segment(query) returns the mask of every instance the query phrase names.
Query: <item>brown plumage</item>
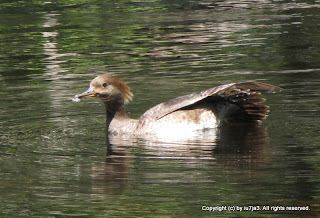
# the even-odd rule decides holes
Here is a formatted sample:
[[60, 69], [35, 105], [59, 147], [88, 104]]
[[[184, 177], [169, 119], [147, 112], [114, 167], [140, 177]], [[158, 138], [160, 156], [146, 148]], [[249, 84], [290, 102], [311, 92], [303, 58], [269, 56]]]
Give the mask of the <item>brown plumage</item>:
[[209, 89], [199, 93], [195, 93], [175, 98], [171, 100], [157, 105], [147, 111], [138, 119], [131, 119], [127, 117], [124, 108], [124, 104], [126, 104], [131, 100], [133, 95], [127, 85], [117, 77], [106, 74], [96, 77], [90, 84], [90, 88], [84, 93], [75, 96], [75, 100], [86, 97], [98, 97], [103, 101], [106, 107], [107, 117], [107, 130], [113, 134], [127, 134], [144, 135], [148, 134], [155, 135], [162, 131], [170, 130], [177, 131], [183, 129], [183, 133], [189, 130], [193, 132], [206, 129], [215, 128], [220, 123], [224, 121], [229, 122], [259, 122], [267, 117], [268, 107], [261, 104], [266, 100], [260, 97], [260, 92], [279, 92], [281, 88], [261, 82], [252, 82], [234, 83], [223, 85]]

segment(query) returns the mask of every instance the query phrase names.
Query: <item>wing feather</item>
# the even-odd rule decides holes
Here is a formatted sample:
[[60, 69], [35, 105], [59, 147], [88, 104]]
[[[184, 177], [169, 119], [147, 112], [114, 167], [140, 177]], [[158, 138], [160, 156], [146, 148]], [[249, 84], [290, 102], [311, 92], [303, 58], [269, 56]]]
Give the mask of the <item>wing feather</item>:
[[[216, 96], [225, 97], [237, 95], [237, 94], [253, 92], [252, 94], [257, 94], [254, 92], [258, 91], [273, 92], [277, 92], [281, 90], [279, 87], [264, 83], [260, 82], [245, 82], [241, 83], [232, 83], [215, 87], [204, 91], [199, 93], [195, 93], [175, 98], [166, 102], [158, 104], [147, 111], [140, 117], [140, 122], [146, 119], [151, 120], [157, 120], [171, 113], [180, 109], [194, 104], [204, 99], [212, 96]], [[256, 97], [256, 102], [264, 100]]]

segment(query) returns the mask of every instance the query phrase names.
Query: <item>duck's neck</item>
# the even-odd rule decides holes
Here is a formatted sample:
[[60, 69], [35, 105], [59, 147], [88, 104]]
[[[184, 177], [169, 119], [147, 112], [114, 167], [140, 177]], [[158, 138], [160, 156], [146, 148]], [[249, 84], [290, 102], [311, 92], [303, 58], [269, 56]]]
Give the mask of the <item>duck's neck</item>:
[[110, 125], [113, 120], [116, 119], [123, 119], [127, 118], [127, 116], [123, 106], [123, 104], [109, 104], [105, 103], [106, 113], [107, 116], [106, 121], [107, 130], [109, 130]]
[[106, 127], [107, 133], [109, 132], [114, 134], [127, 133], [134, 130], [133, 129], [134, 125], [136, 124], [136, 120], [132, 119], [129, 118], [126, 113], [123, 104], [105, 104], [107, 118], [106, 119]]

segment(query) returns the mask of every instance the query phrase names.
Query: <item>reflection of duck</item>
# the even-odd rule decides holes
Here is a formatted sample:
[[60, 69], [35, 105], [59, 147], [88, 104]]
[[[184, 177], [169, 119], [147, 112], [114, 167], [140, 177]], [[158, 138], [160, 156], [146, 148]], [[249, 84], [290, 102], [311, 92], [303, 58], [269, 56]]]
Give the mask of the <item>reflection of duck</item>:
[[181, 134], [186, 135], [202, 132], [207, 129], [212, 129], [217, 127], [219, 123], [223, 121], [232, 122], [258, 122], [266, 118], [268, 110], [267, 106], [258, 104], [266, 100], [260, 97], [258, 91], [276, 92], [282, 90], [278, 87], [259, 82], [232, 83], [212, 88], [199, 93], [195, 93], [179, 97], [157, 105], [147, 111], [138, 119], [132, 119], [128, 118], [123, 107], [132, 99], [133, 95], [127, 85], [121, 80], [114, 76], [105, 74], [97, 77], [91, 81], [89, 89], [83, 93], [75, 96], [74, 100], [78, 100], [85, 97], [99, 97], [104, 103], [106, 108], [107, 118], [107, 129], [112, 135], [126, 134], [142, 136], [153, 135]]

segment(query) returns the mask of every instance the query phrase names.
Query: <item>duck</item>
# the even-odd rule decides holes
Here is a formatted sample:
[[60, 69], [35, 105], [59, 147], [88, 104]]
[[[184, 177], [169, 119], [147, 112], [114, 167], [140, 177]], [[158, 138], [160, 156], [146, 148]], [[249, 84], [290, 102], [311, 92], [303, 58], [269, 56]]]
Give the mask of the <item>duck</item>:
[[138, 119], [129, 118], [125, 110], [125, 106], [132, 100], [133, 94], [127, 84], [119, 78], [110, 74], [100, 74], [91, 81], [88, 89], [84, 92], [74, 96], [73, 101], [77, 102], [85, 98], [98, 98], [104, 103], [106, 111], [106, 127], [107, 135], [115, 135], [154, 136], [164, 136], [170, 134], [180, 134], [184, 135], [195, 134], [218, 128], [223, 123], [259, 123], [266, 118], [270, 108], [266, 105], [262, 104], [266, 99], [260, 96], [261, 92], [267, 92], [274, 93], [282, 90], [280, 87], [257, 81], [231, 83], [211, 88], [198, 93], [193, 93], [172, 99], [154, 106], [141, 115]]

